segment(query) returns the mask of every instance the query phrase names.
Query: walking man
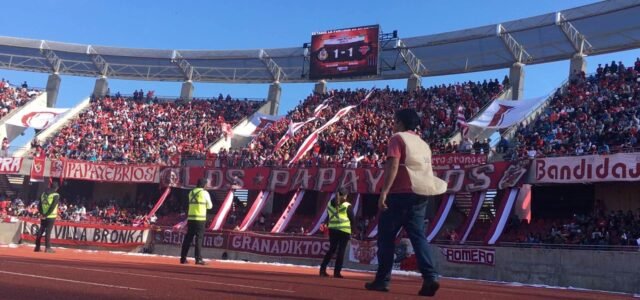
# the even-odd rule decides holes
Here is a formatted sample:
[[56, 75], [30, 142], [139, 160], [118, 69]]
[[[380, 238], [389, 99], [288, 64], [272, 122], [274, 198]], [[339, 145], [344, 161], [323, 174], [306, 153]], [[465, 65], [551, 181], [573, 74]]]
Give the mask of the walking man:
[[403, 226], [406, 231], [414, 248], [419, 269], [423, 278], [423, 285], [418, 294], [422, 296], [434, 296], [439, 287], [438, 276], [427, 248], [427, 242], [424, 232], [424, 224], [427, 202], [427, 196], [446, 193], [447, 186], [446, 182], [434, 176], [431, 164], [431, 151], [428, 145], [414, 132], [420, 123], [420, 118], [414, 109], [403, 109], [396, 112], [394, 118], [394, 134], [388, 143], [383, 185], [378, 204], [381, 211], [378, 229], [378, 268], [374, 281], [366, 284], [365, 288], [369, 290], [382, 291], [388, 291], [394, 257], [394, 242], [398, 232]]

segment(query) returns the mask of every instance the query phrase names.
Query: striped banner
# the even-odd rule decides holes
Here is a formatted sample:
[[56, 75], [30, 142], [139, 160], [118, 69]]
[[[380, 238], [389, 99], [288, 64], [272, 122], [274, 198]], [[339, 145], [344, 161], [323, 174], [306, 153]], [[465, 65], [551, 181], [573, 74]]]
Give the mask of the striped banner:
[[430, 242], [435, 238], [443, 226], [445, 221], [448, 216], [452, 206], [455, 199], [455, 194], [445, 194], [439, 208], [437, 213], [433, 221], [429, 223], [429, 228], [427, 237], [427, 241]]
[[495, 244], [501, 235], [503, 231], [518, 194], [519, 190], [518, 188], [512, 188], [505, 192], [495, 219], [492, 224], [490, 229], [487, 234], [485, 238], [485, 243], [491, 245]]
[[472, 194], [472, 206], [466, 219], [464, 224], [463, 224], [457, 234], [461, 237], [460, 242], [461, 244], [465, 243], [478, 217], [486, 196], [486, 191], [478, 192]]
[[240, 226], [239, 231], [245, 231], [252, 226], [255, 221], [257, 217], [262, 211], [270, 195], [270, 191], [260, 191], [253, 203], [251, 208], [245, 217]]
[[319, 211], [313, 224], [314, 224], [312, 228], [307, 234], [308, 235], [314, 235], [319, 229], [326, 218], [327, 216], [327, 208], [330, 202], [330, 201], [334, 199], [336, 195], [336, 193], [330, 193], [332, 194], [328, 194]]
[[360, 209], [361, 207], [361, 195], [359, 192], [356, 196], [356, 199], [353, 206], [353, 213], [354, 217], [357, 217]]
[[271, 233], [280, 233], [284, 231], [288, 225], [295, 212], [302, 201], [303, 197], [305, 193], [305, 190], [298, 190], [293, 196], [291, 200], [286, 208], [273, 228]]
[[162, 205], [166, 199], [170, 192], [171, 188], [169, 187], [167, 187], [164, 192], [158, 200], [157, 202], [150, 212], [147, 214], [146, 219], [149, 220], [151, 216], [153, 216]]
[[229, 190], [219, 210], [210, 225], [209, 230], [220, 230], [227, 216], [233, 202], [234, 194], [233, 190]]

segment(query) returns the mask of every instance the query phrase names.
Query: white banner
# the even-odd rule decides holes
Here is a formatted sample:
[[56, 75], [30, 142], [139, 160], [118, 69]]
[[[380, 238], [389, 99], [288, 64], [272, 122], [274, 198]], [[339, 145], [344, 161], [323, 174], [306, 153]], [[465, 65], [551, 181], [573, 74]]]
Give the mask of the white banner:
[[[140, 246], [146, 244], [149, 229], [145, 227], [130, 227], [110, 225], [84, 224], [60, 221], [56, 221], [51, 232], [51, 243], [61, 245], [94, 246], [123, 248]], [[34, 241], [40, 225], [39, 220], [26, 220], [21, 235], [22, 240]]]
[[535, 172], [534, 183], [584, 183], [614, 181], [640, 181], [640, 154], [636, 153], [622, 153], [620, 154], [608, 155], [604, 156], [598, 155], [594, 155], [574, 157], [564, 157], [536, 159], [534, 164]]
[[468, 125], [485, 128], [506, 128], [518, 124], [536, 109], [542, 102], [546, 100], [546, 97], [540, 97], [538, 98], [523, 100], [495, 100], [478, 116], [468, 123]]
[[280, 116], [276, 116], [259, 113], [255, 113], [249, 122], [244, 125], [236, 127], [233, 131], [233, 135], [250, 136], [254, 136], [258, 134], [262, 130], [269, 127], [276, 121], [282, 117]]
[[44, 107], [42, 108], [35, 108], [31, 110], [25, 109], [21, 110], [13, 116], [7, 121], [7, 124], [15, 126], [29, 128], [42, 129], [46, 128], [57, 121], [61, 117], [70, 109], [66, 108], [48, 108]]
[[145, 183], [153, 183], [158, 182], [159, 172], [159, 165], [127, 165], [119, 164], [97, 163], [74, 161], [64, 161], [64, 165], [62, 173], [62, 177], [66, 179], [74, 179], [95, 181], [116, 182]]
[[12, 157], [0, 157], [0, 174], [19, 174], [22, 165], [23, 159], [24, 158]]

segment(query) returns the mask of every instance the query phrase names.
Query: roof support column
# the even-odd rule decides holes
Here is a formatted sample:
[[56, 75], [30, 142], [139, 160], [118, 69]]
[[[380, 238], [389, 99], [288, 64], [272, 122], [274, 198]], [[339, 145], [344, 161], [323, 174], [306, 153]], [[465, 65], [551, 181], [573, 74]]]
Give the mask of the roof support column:
[[47, 107], [55, 107], [57, 100], [58, 95], [61, 81], [61, 77], [58, 73], [54, 73], [49, 75], [47, 82], [46, 88], [47, 96]]
[[192, 81], [190, 80], [186, 80], [188, 81], [183, 82], [181, 89], [180, 98], [181, 100], [190, 101], [193, 99], [194, 86]]
[[575, 50], [575, 54], [570, 61], [569, 80], [573, 79], [575, 75], [586, 71], [586, 63], [585, 56], [593, 51], [593, 47], [583, 34], [581, 34], [575, 26], [565, 18], [561, 11], [556, 14], [556, 23], [562, 31]]
[[281, 87], [280, 82], [276, 81], [270, 85], [269, 88], [267, 100], [271, 103], [271, 105], [269, 113], [271, 115], [277, 115], [279, 107], [281, 95]]
[[587, 65], [586, 56], [582, 54], [578, 53], [577, 53], [571, 58], [570, 63], [570, 67], [569, 80], [573, 79], [576, 75], [583, 73], [581, 72], [586, 72]]
[[96, 79], [95, 85], [94, 87], [93, 96], [97, 98], [102, 98], [106, 96], [109, 90], [109, 88], [108, 81], [106, 76], [101, 76], [100, 78]]
[[524, 70], [525, 62], [529, 62], [533, 60], [533, 58], [515, 38], [500, 24], [498, 24], [496, 30], [497, 36], [502, 39], [503, 43], [508, 51], [510, 52], [514, 60], [514, 64], [510, 68], [509, 76], [512, 93], [512, 100], [521, 100], [524, 96], [524, 82], [525, 74]]
[[521, 100], [524, 95], [524, 83], [525, 75], [524, 64], [517, 62], [512, 65], [510, 69], [509, 76], [511, 86], [512, 94], [512, 100]]
[[422, 86], [421, 83], [421, 78], [420, 76], [416, 74], [412, 74], [407, 81], [407, 91], [415, 91]]
[[318, 94], [323, 95], [327, 93], [327, 84], [326, 80], [321, 80], [317, 82], [314, 87], [314, 93]]

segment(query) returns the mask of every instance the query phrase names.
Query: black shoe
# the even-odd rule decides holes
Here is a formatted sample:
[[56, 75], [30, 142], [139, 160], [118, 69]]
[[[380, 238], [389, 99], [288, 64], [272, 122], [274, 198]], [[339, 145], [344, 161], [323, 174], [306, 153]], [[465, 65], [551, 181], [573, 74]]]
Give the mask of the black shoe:
[[207, 264], [204, 260], [200, 259], [201, 260], [196, 260], [195, 264], [198, 265], [207, 265]]
[[322, 277], [327, 277], [330, 275], [325, 271], [327, 270], [321, 269], [319, 273], [319, 276]]
[[180, 264], [188, 264], [188, 262], [186, 258], [181, 258], [180, 260]]
[[418, 294], [418, 295], [423, 296], [434, 296], [436, 292], [439, 288], [440, 286], [438, 281], [432, 280], [427, 280], [429, 281], [424, 281], [421, 289]]
[[382, 285], [375, 282], [367, 282], [369, 283], [365, 283], [365, 289], [374, 291], [387, 292], [390, 290], [385, 286]]
[[38, 248], [36, 248], [35, 247], [34, 252], [40, 252], [42, 251]]
[[45, 253], [54, 253], [56, 252], [52, 249], [50, 248], [46, 248], [48, 249], [45, 249]]
[[336, 278], [345, 278], [339, 273], [336, 274], [335, 273], [333, 277]]

